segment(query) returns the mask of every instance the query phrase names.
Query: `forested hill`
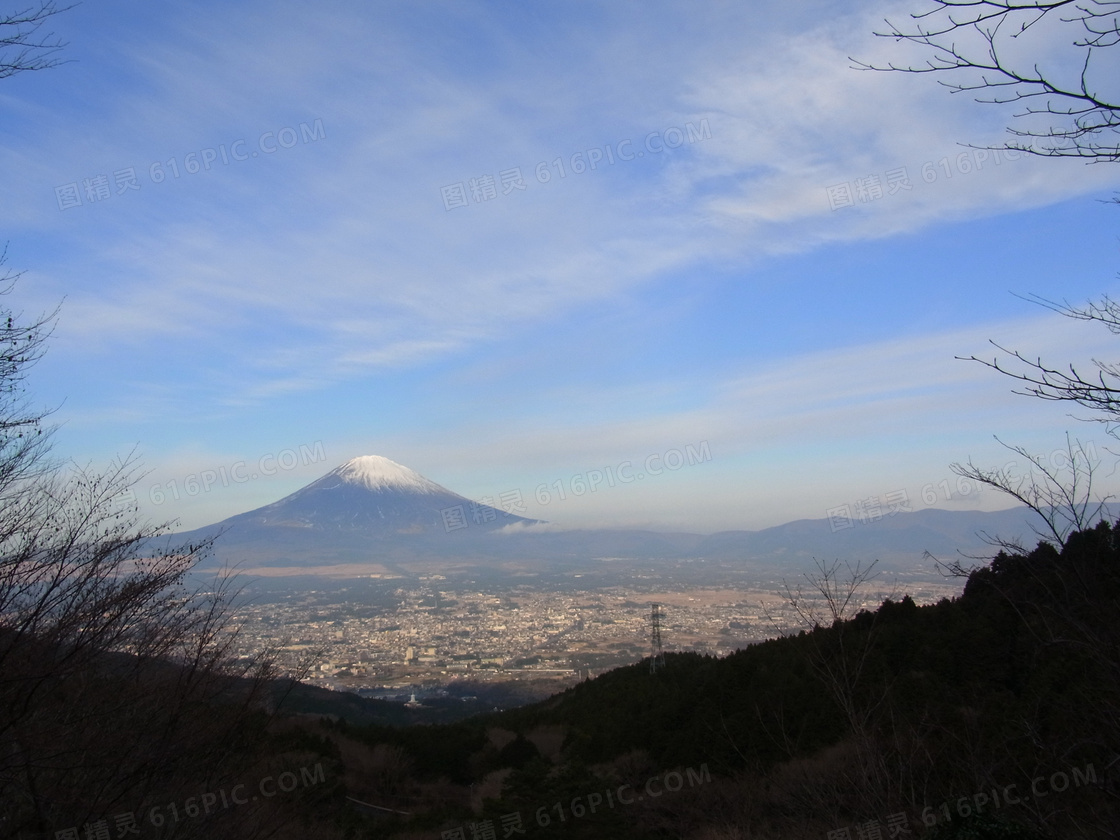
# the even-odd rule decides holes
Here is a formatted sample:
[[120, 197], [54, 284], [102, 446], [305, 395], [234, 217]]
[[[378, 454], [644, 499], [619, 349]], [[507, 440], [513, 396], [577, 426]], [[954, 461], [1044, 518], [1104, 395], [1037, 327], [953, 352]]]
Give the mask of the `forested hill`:
[[[314, 840], [377, 838], [625, 838], [877, 840], [899, 838], [1115, 838], [1120, 809], [1120, 527], [1104, 524], [1069, 538], [1060, 551], [1045, 544], [1021, 557], [1002, 554], [970, 576], [960, 598], [920, 607], [907, 598], [835, 623], [747, 648], [722, 659], [690, 654], [671, 654], [656, 674], [644, 663], [610, 672], [541, 703], [443, 725], [377, 725], [276, 711], [269, 681], [206, 675], [153, 656], [92, 656], [79, 660], [48, 640], [14, 648], [0, 679], [9, 727], [22, 727], [0, 775], [0, 838], [106, 836], [100, 827], [143, 823], [143, 837]], [[12, 714], [34, 665], [49, 676], [22, 720]], [[60, 754], [81, 757], [64, 765], [52, 758]]]
[[[905, 820], [917, 835], [934, 824], [942, 834], [971, 826], [972, 836], [1035, 836], [1007, 833], [1011, 824], [1031, 825], [1054, 836], [1106, 837], [1120, 821], [1116, 782], [1120, 731], [1120, 530], [1103, 523], [1094, 530], [1072, 535], [1060, 552], [1045, 543], [1025, 556], [1001, 555], [971, 574], [961, 597], [920, 608], [907, 597], [833, 625], [756, 645], [722, 659], [692, 654], [669, 654], [663, 671], [651, 673], [648, 661], [608, 673], [542, 703], [445, 727], [399, 730], [340, 727], [335, 735], [398, 749], [408, 756], [409, 776], [395, 785], [394, 798], [423, 813], [427, 786], [438, 779], [474, 790], [477, 807], [494, 819], [566, 801], [589, 793], [678, 771], [684, 780], [711, 779], [662, 797], [627, 806], [628, 819], [616, 824], [617, 812], [567, 818], [563, 836], [601, 836], [609, 822], [613, 836], [656, 836], [670, 824], [672, 836], [734, 836], [694, 833], [715, 820], [753, 824], [759, 836], [822, 836], [835, 829], [866, 823]], [[540, 837], [557, 830], [562, 807], [534, 829]]]
[[1076, 535], [1061, 555], [1046, 545], [1025, 558], [1000, 555], [989, 567], [973, 573], [961, 597], [921, 608], [907, 597], [828, 628], [758, 644], [721, 659], [695, 654], [668, 654], [664, 671], [651, 675], [648, 661], [608, 673], [540, 704], [508, 712], [502, 720], [519, 728], [560, 722], [577, 730], [571, 747], [588, 761], [603, 761], [631, 748], [645, 749], [663, 766], [708, 761], [714, 770], [765, 769], [793, 754], [811, 753], [850, 733], [858, 724], [881, 729], [888, 719], [922, 721], [925, 733], [935, 736], [939, 725], [952, 734], [944, 746], [951, 750], [965, 729], [974, 732], [973, 744], [1006, 742], [1013, 734], [1015, 718], [1040, 705], [1055, 710], [1044, 722], [1046, 730], [1090, 742], [1093, 731], [1084, 714], [1067, 714], [1092, 694], [1095, 710], [1106, 700], [1117, 711], [1117, 696], [1104, 694], [1105, 685], [1116, 685], [1120, 566], [1110, 529]]

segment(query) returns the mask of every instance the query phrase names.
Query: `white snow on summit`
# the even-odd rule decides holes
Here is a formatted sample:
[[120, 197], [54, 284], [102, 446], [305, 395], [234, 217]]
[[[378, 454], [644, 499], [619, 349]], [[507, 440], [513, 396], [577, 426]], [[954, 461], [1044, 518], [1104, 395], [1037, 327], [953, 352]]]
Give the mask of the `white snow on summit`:
[[412, 470], [383, 456], [369, 455], [354, 458], [332, 471], [346, 483], [359, 485], [371, 490], [394, 489], [422, 493], [445, 493], [449, 491]]

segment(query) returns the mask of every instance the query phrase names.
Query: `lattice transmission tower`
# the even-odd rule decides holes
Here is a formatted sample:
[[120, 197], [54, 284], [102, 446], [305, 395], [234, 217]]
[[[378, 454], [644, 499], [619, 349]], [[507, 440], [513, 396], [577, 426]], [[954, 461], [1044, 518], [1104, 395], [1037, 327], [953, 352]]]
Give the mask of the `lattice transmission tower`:
[[650, 616], [651, 626], [651, 656], [650, 663], [651, 673], [656, 673], [665, 667], [664, 653], [662, 648], [661, 627], [662, 612], [660, 604], [653, 602]]

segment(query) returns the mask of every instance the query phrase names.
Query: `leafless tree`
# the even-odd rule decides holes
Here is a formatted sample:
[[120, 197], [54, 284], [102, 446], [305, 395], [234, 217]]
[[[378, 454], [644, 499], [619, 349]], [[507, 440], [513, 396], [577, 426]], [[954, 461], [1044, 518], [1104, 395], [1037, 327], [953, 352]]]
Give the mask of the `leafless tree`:
[[[1023, 383], [1023, 389], [1015, 392], [1050, 401], [1069, 402], [1093, 412], [1094, 416], [1088, 418], [1105, 424], [1109, 434], [1115, 437], [1120, 424], [1120, 365], [1093, 359], [1094, 373], [1085, 375], [1079, 372], [1073, 364], [1068, 365], [1068, 371], [1045, 364], [1037, 357], [1033, 360], [1019, 352], [1010, 350], [996, 343], [990, 342], [1005, 355], [1003, 362], [997, 357], [989, 361], [973, 355], [966, 359], [978, 362]], [[1034, 301], [1064, 316], [1083, 321], [1102, 324], [1113, 334], [1120, 335], [1120, 304], [1105, 295], [1099, 302], [1091, 302], [1081, 308], [1065, 303], [1058, 303], [1035, 296]]]
[[[1120, 90], [1117, 85], [1115, 56], [1105, 52], [1120, 43], [1120, 3], [1115, 0], [925, 0], [923, 11], [912, 13], [908, 25], [897, 25], [887, 20], [887, 29], [874, 34], [922, 46], [933, 54], [925, 63], [873, 65], [852, 59], [859, 68], [933, 74], [950, 77], [941, 83], [954, 92], [974, 92], [981, 103], [1023, 105], [1013, 117], [1022, 128], [1007, 127], [1016, 140], [994, 148], [1013, 149], [1048, 157], [1078, 157], [1092, 162], [1120, 160]], [[1053, 50], [1054, 38], [1064, 46], [1064, 53]]]
[[850, 563], [844, 563], [848, 575], [841, 577], [841, 564], [839, 559], [827, 565], [819, 559], [814, 561], [817, 572], [803, 575], [810, 588], [809, 594], [805, 593], [800, 585], [792, 588], [787, 581], [783, 584], [786, 600], [797, 615], [806, 629], [831, 626], [835, 623], [853, 617], [860, 607], [857, 598], [865, 584], [877, 576], [872, 572], [879, 561], [874, 561], [866, 567], [859, 561], [853, 569]]
[[[142, 518], [128, 491], [140, 476], [134, 457], [122, 458], [101, 471], [57, 460], [52, 454], [48, 412], [34, 407], [26, 397], [27, 374], [42, 354], [56, 313], [28, 319], [0, 304], [0, 837], [64, 836], [85, 827], [84, 836], [108, 836], [115, 815], [127, 814], [141, 823], [154, 805], [182, 804], [256, 769], [259, 777], [277, 762], [255, 743], [268, 719], [261, 710], [276, 705], [268, 694], [278, 671], [273, 650], [240, 657], [230, 603], [236, 594], [232, 578], [220, 577], [191, 589], [187, 575], [210, 548], [210, 542], [182, 546], [167, 537], [169, 525], [151, 525]], [[182, 821], [161, 816], [156, 835], [180, 838], [318, 837], [326, 835], [283, 819], [284, 804], [265, 802], [245, 805], [232, 814]], [[50, 18], [69, 8], [46, 0], [0, 17], [0, 78], [55, 66], [62, 42], [39, 31]], [[0, 296], [10, 294], [20, 274], [3, 269], [6, 253], [0, 250]]]
[[[1094, 488], [1094, 463], [1083, 443], [1066, 435], [1065, 466], [1059, 468], [1019, 446], [1002, 445], [1026, 459], [1031, 468], [1027, 475], [1016, 477], [1006, 469], [977, 467], [972, 461], [950, 465], [954, 473], [995, 488], [1028, 507], [1043, 521], [1043, 528], [1034, 530], [1037, 536], [1063, 547], [1070, 533], [1087, 529], [1109, 514], [1107, 504], [1112, 497], [1098, 495]], [[1004, 358], [957, 357], [964, 360], [977, 362], [1013, 379], [1022, 385], [1015, 393], [1050, 401], [1065, 402], [1087, 410], [1089, 414], [1078, 419], [1103, 423], [1109, 436], [1116, 437], [1120, 427], [1120, 365], [1093, 359], [1096, 374], [1083, 374], [1071, 363], [1068, 372], [992, 342]], [[1088, 322], [1102, 324], [1114, 334], [1120, 335], [1120, 304], [1107, 296], [1081, 307], [1034, 297], [1034, 301], [1067, 317]], [[996, 539], [993, 543], [1014, 553], [1024, 553], [1025, 546]]]
[[810, 587], [809, 595], [800, 586], [794, 587], [784, 583], [786, 599], [806, 630], [813, 632], [833, 631], [835, 638], [819, 645], [814, 658], [814, 666], [844, 713], [854, 733], [863, 734], [874, 710], [860, 701], [859, 692], [864, 670], [871, 648], [870, 637], [864, 634], [862, 638], [848, 624], [862, 608], [858, 597], [867, 582], [876, 577], [873, 572], [878, 560], [866, 566], [859, 562], [854, 567], [845, 563], [846, 574], [842, 573], [839, 560], [828, 564], [816, 559], [817, 572], [804, 575]]
[[[875, 34], [918, 45], [933, 53], [925, 63], [878, 66], [856, 61], [864, 69], [938, 74], [950, 77], [942, 83], [954, 92], [988, 92], [977, 100], [993, 104], [1021, 103], [1024, 109], [1014, 115], [1024, 127], [1007, 129], [1017, 139], [1001, 147], [1049, 157], [1079, 157], [1093, 162], [1120, 161], [1120, 85], [1114, 48], [1120, 43], [1120, 0], [924, 0], [924, 10], [913, 13], [904, 27], [887, 21], [887, 29]], [[1067, 437], [1068, 470], [1055, 470], [1021, 447], [1002, 444], [1031, 463], [1030, 475], [1018, 479], [1004, 470], [978, 467], [971, 461], [951, 465], [956, 474], [997, 488], [1038, 514], [1045, 525], [1035, 533], [1062, 546], [1070, 533], [1089, 527], [1107, 513], [1107, 499], [1093, 495], [1093, 465], [1082, 443]], [[1066, 371], [992, 342], [1004, 358], [967, 357], [1015, 379], [1024, 387], [1015, 392], [1051, 401], [1069, 402], [1089, 410], [1114, 438], [1120, 428], [1120, 365], [1094, 360], [1095, 371], [1086, 375], [1071, 364]], [[1113, 334], [1120, 334], [1120, 304], [1107, 297], [1081, 308], [1035, 296], [1032, 300], [1069, 318], [1104, 324]], [[1020, 553], [1024, 547], [995, 539], [999, 547]], [[950, 573], [968, 573], [958, 562], [949, 566]]]
[[857, 796], [862, 807], [882, 810], [895, 795], [890, 781], [889, 760], [880, 743], [875, 721], [889, 695], [889, 686], [867, 693], [872, 680], [866, 672], [877, 640], [874, 614], [863, 612], [861, 597], [868, 583], [878, 575], [874, 571], [878, 560], [866, 565], [815, 560], [817, 571], [804, 575], [809, 590], [784, 584], [786, 600], [808, 633], [813, 669], [846, 718], [852, 739], [850, 745], [855, 763], [848, 781], [851, 795]]
[[[42, 352], [51, 316], [27, 320], [0, 306], [0, 837], [27, 831], [39, 835], [93, 822], [155, 802], [168, 803], [215, 788], [258, 760], [252, 736], [260, 731], [272, 679], [279, 676], [272, 651], [238, 657], [237, 627], [232, 620], [233, 579], [221, 577], [191, 585], [188, 575], [210, 544], [179, 545], [167, 535], [168, 527], [148, 525], [126, 493], [140, 475], [134, 458], [123, 458], [102, 471], [53, 459], [45, 413], [32, 407], [25, 395], [26, 374]], [[175, 827], [176, 836], [255, 836], [268, 822], [248, 809], [217, 829], [206, 823]]]
[[[966, 464], [954, 463], [950, 468], [958, 475], [996, 488], [1024, 505], [1044, 522], [1043, 528], [1031, 527], [1039, 538], [1063, 547], [1071, 533], [1088, 529], [1106, 515], [1109, 497], [1098, 497], [1093, 489], [1094, 465], [1084, 445], [1066, 435], [1065, 467], [1058, 468], [1020, 446], [1012, 446], [1000, 441], [1001, 445], [1025, 459], [1032, 467], [1026, 476], [1018, 476], [1006, 467], [989, 469], [978, 467], [970, 459]], [[1022, 554], [1027, 549], [1020, 544], [990, 537], [990, 542], [1006, 550]]]
[[56, 15], [74, 6], [59, 7], [53, 0], [41, 0], [34, 5], [11, 12], [0, 14], [0, 80], [25, 71], [48, 69], [62, 62], [55, 56], [66, 44], [50, 33], [40, 34], [40, 30], [47, 21]]

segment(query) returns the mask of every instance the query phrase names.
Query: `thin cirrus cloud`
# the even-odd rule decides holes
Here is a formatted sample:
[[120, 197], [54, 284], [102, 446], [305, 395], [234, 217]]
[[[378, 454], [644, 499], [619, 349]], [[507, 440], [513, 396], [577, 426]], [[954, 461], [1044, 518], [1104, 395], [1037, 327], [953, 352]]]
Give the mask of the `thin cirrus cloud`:
[[[247, 3], [230, 10], [202, 1], [159, 14], [109, 2], [98, 16], [80, 6], [57, 19], [84, 74], [62, 67], [0, 90], [0, 106], [13, 119], [0, 132], [0, 163], [9, 197], [0, 208], [29, 281], [20, 289], [33, 308], [65, 303], [44, 371], [50, 396], [67, 396], [74, 439], [94, 453], [142, 437], [154, 452], [233, 452], [255, 443], [233, 426], [264, 430], [264, 438], [306, 440], [328, 427], [342, 450], [437, 452], [455, 476], [483, 463], [538, 464], [543, 473], [710, 436], [730, 462], [797, 439], [854, 440], [877, 411], [921, 430], [965, 415], [980, 381], [950, 357], [999, 315], [977, 316], [971, 292], [996, 282], [991, 276], [945, 280], [943, 313], [890, 331], [890, 306], [854, 272], [825, 262], [872, 242], [891, 252], [908, 236], [1098, 196], [1120, 183], [1120, 175], [1067, 162], [984, 158], [959, 143], [1000, 143], [1007, 112], [950, 96], [930, 79], [853, 70], [849, 57], [885, 64], [902, 46], [870, 35], [883, 18], [905, 16], [912, 3], [798, 3], [762, 11], [719, 4], [671, 5], [584, 4], [574, 11], [515, 6], [498, 16], [485, 3], [328, 5], [309, 19], [292, 4]], [[795, 326], [806, 338], [777, 338], [763, 315], [743, 310], [744, 329], [760, 336], [730, 345], [703, 328], [745, 302], [769, 307], [784, 285], [806, 299]], [[53, 188], [134, 167], [142, 189], [60, 212]], [[447, 208], [443, 188], [517, 167], [526, 188]], [[843, 327], [840, 316], [811, 302], [841, 282], [850, 285], [871, 337]], [[834, 209], [827, 189], [873, 175], [881, 180], [882, 196]], [[615, 155], [625, 142], [643, 155], [576, 172], [572, 157], [594, 149]], [[201, 173], [187, 170], [187, 156], [222, 147], [223, 154]], [[680, 146], [653, 152], [643, 138], [682, 129]], [[1055, 359], [1079, 347], [1079, 336], [1056, 328]], [[260, 142], [287, 127], [296, 142], [268, 153]], [[886, 173], [905, 167], [912, 188], [887, 192]], [[895, 296], [918, 295], [905, 287], [913, 268], [901, 263]], [[817, 278], [812, 284], [781, 274], [793, 262]], [[704, 372], [687, 381], [679, 368], [695, 357]], [[221, 162], [237, 139], [252, 156]], [[1048, 282], [1029, 277], [1026, 288], [1049, 292]]]

